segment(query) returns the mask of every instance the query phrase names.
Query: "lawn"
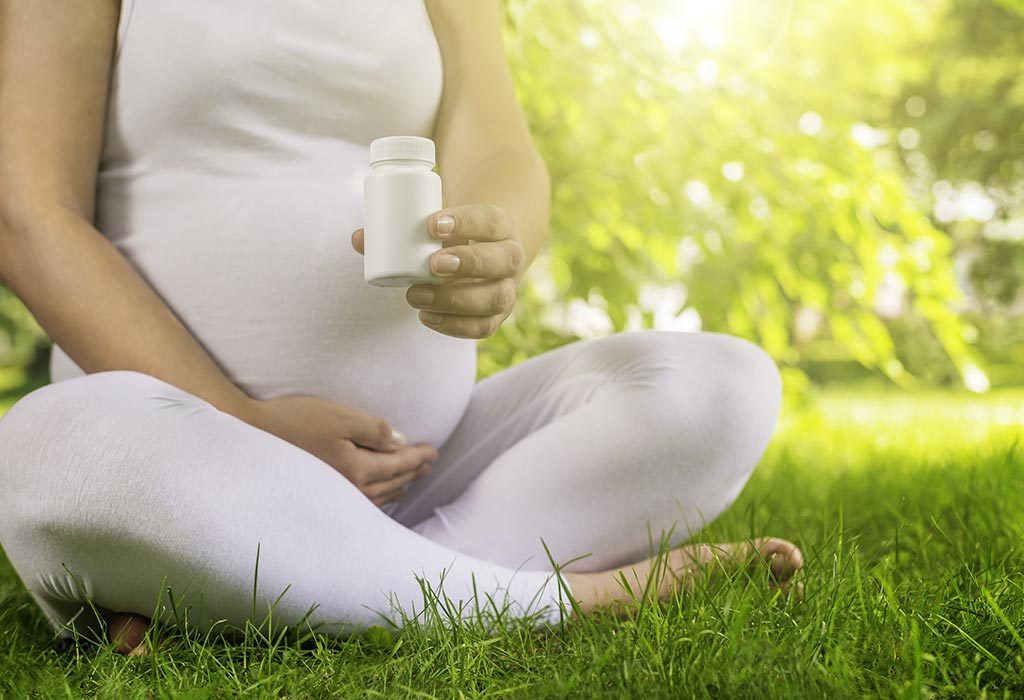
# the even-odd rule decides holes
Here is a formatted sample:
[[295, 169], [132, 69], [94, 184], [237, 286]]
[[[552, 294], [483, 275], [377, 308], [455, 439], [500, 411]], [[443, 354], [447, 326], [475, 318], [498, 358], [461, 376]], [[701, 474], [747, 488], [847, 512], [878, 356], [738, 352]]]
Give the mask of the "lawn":
[[763, 585], [738, 579], [702, 586], [661, 605], [646, 605], [630, 619], [593, 618], [541, 633], [519, 628], [493, 638], [468, 625], [445, 634], [408, 630], [393, 635], [381, 630], [344, 641], [315, 637], [299, 645], [283, 637], [271, 641], [252, 628], [243, 642], [208, 641], [167, 629], [155, 654], [141, 660], [118, 657], [106, 648], [77, 647], [62, 655], [50, 650], [51, 635], [0, 555], [0, 697], [45, 696], [153, 697], [184, 692], [193, 697], [277, 696], [444, 697], [827, 697], [1024, 696], [1024, 392], [994, 392], [988, 395], [831, 392], [821, 395], [817, 411], [788, 409], [763, 463], [736, 505], [700, 535], [703, 540], [731, 540], [765, 532], [795, 540], [806, 554], [804, 600], [772, 598]]

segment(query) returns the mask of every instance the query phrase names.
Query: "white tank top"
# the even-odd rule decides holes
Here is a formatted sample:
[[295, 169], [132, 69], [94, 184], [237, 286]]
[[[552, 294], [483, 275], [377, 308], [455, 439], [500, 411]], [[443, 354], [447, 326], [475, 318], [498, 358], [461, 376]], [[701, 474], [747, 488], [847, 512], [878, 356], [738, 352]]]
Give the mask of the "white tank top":
[[[405, 300], [405, 288], [379, 288], [363, 282], [363, 258], [350, 245], [351, 232], [362, 225], [362, 181], [368, 170], [368, 143], [377, 136], [407, 134], [431, 137], [442, 90], [442, 60], [426, 9], [420, 0], [122, 0], [102, 159], [97, 182], [97, 228], [112, 241], [197, 338], [234, 383], [255, 398], [312, 393], [385, 417], [411, 439], [439, 445], [448, 437], [468, 404], [476, 374], [476, 341], [449, 337], [424, 327]], [[54, 382], [84, 373], [55, 345], [50, 363]]]

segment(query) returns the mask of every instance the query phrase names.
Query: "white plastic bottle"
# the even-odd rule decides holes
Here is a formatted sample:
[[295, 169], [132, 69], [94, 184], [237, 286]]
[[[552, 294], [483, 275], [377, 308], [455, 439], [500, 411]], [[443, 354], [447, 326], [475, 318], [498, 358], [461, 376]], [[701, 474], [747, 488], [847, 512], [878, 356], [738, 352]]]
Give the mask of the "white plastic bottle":
[[441, 179], [432, 169], [435, 163], [435, 147], [432, 140], [416, 136], [393, 136], [375, 139], [370, 145], [371, 171], [364, 180], [364, 279], [371, 284], [387, 287], [405, 286], [417, 283], [436, 283], [442, 281], [429, 270], [429, 257], [443, 246], [429, 234], [427, 223], [429, 215], [440, 209], [442, 204]]

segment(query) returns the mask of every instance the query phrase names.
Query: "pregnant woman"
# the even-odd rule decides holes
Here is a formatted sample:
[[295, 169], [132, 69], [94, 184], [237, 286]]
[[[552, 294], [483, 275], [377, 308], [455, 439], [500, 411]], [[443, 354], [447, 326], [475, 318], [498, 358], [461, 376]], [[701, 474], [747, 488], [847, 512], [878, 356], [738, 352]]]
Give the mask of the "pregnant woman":
[[[779, 409], [781, 379], [771, 359], [750, 342], [722, 334], [639, 331], [570, 343], [475, 383], [475, 340], [490, 335], [511, 312], [517, 288], [547, 233], [549, 186], [544, 165], [533, 147], [502, 50], [499, 2], [264, 0], [110, 0], [89, 2], [0, 0], [0, 272], [53, 339], [52, 383], [25, 396], [0, 421], [0, 544], [54, 629], [103, 623], [120, 650], [140, 652], [142, 634], [168, 588], [200, 629], [272, 619], [340, 634], [424, 607], [423, 579], [454, 602], [492, 599], [516, 615], [556, 622], [573, 596], [573, 615], [628, 602], [618, 573], [665, 596], [709, 568], [769, 559], [768, 584], [784, 587], [803, 560], [795, 545], [771, 537], [713, 547], [679, 545], [734, 501], [770, 439]], [[434, 138], [448, 201], [427, 227], [444, 245], [430, 263], [443, 282], [404, 289], [369, 286], [362, 277], [361, 186], [372, 138], [400, 133]], [[665, 571], [652, 569], [650, 542], [670, 533]]]

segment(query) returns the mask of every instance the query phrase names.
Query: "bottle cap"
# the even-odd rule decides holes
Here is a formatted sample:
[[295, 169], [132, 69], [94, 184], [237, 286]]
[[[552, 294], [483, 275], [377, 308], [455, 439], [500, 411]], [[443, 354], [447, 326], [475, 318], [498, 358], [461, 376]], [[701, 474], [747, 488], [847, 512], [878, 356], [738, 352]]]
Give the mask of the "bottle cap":
[[428, 163], [432, 168], [435, 164], [435, 143], [430, 139], [417, 136], [390, 136], [374, 139], [370, 145], [370, 164], [373, 165], [379, 162], [389, 160], [416, 160]]

